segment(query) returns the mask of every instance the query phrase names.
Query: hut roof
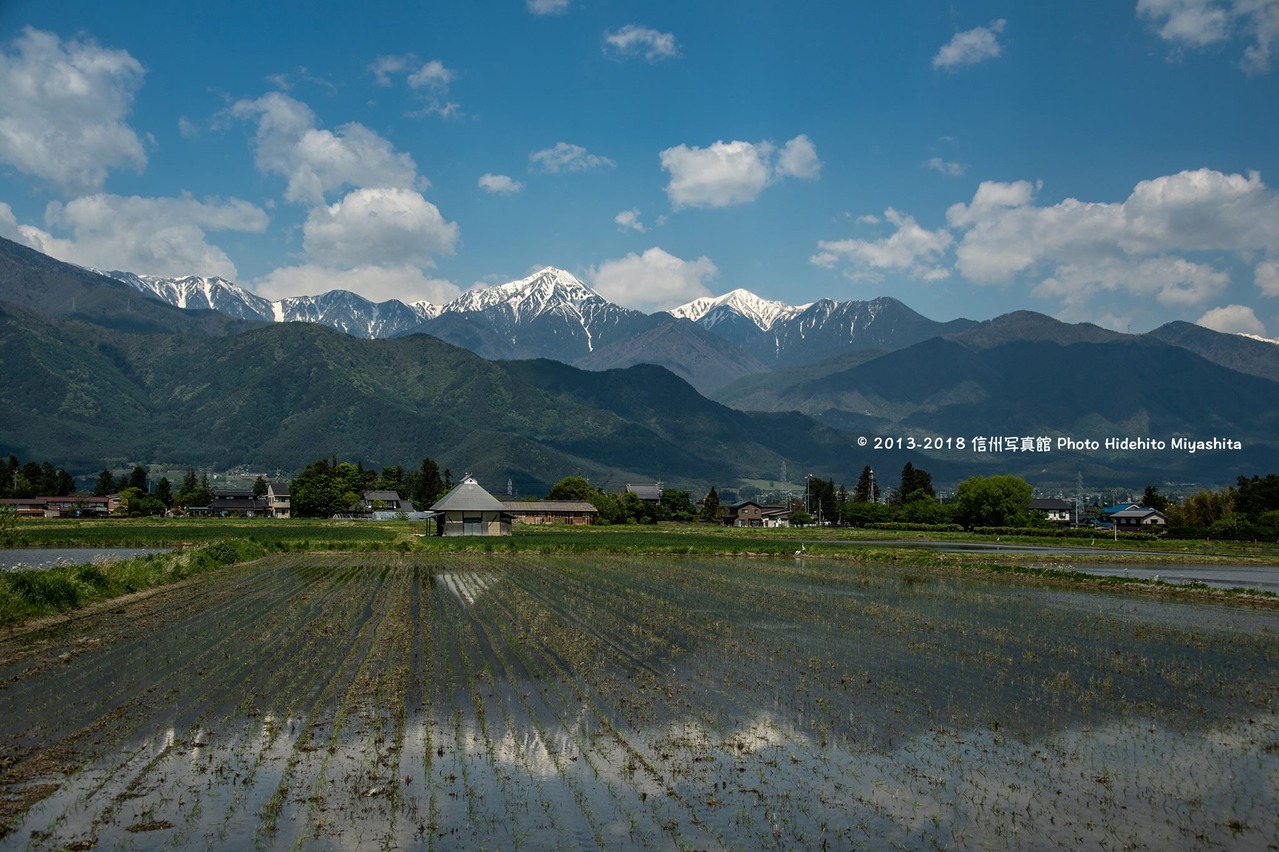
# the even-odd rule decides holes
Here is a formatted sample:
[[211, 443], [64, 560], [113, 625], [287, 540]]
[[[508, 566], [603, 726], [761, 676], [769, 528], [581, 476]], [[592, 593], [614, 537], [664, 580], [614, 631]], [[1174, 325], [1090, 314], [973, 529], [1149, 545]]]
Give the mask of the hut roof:
[[432, 511], [504, 511], [502, 503], [481, 487], [475, 479], [468, 475], [446, 495], [431, 506]]

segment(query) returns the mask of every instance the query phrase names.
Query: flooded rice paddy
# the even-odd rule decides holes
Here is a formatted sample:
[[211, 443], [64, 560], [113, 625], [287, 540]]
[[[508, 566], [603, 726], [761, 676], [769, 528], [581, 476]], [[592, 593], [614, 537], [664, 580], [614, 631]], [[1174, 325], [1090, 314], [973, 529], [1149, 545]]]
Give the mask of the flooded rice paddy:
[[0, 571], [11, 570], [40, 570], [67, 565], [98, 564], [159, 553], [169, 552], [172, 548], [110, 547], [84, 548], [0, 548]]
[[1279, 841], [1279, 611], [1026, 584], [998, 578], [812, 559], [630, 559], [618, 557], [307, 555], [273, 557], [38, 629], [0, 635], [0, 848], [699, 848], [1274, 848]]

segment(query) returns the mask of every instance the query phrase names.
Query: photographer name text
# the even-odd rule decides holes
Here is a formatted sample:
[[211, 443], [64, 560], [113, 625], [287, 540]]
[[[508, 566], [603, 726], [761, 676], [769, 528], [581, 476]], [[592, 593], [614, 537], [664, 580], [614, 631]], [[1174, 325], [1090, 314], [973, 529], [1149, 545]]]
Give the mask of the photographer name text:
[[857, 439], [858, 446], [876, 450], [969, 451], [976, 453], [1016, 453], [1169, 451], [1191, 454], [1210, 451], [1239, 451], [1243, 449], [1242, 441], [1230, 438], [1216, 437], [1201, 439], [1179, 436], [1166, 439], [1139, 437], [1074, 438], [1067, 436], [1026, 436], [1004, 435], [934, 436], [862, 436]]

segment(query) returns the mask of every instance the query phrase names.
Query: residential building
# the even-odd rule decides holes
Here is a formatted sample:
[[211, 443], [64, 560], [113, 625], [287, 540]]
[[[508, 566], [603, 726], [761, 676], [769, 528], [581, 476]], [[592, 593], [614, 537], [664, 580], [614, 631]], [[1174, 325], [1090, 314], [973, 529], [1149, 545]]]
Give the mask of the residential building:
[[1073, 506], [1070, 502], [1057, 498], [1037, 498], [1030, 501], [1029, 508], [1032, 512], [1041, 513], [1049, 522], [1068, 523], [1073, 520]]
[[743, 501], [725, 507], [723, 521], [725, 525], [736, 527], [764, 527], [763, 506], [753, 501]]
[[1130, 507], [1110, 514], [1108, 519], [1114, 522], [1118, 531], [1136, 531], [1160, 533], [1167, 525], [1167, 518], [1161, 511], [1148, 507]]
[[289, 483], [280, 481], [270, 481], [267, 486], [266, 503], [266, 511], [269, 516], [275, 518], [291, 518], [291, 505], [289, 487]]
[[396, 492], [388, 490], [373, 490], [364, 493], [362, 500], [362, 506], [367, 511], [413, 511], [412, 503]]

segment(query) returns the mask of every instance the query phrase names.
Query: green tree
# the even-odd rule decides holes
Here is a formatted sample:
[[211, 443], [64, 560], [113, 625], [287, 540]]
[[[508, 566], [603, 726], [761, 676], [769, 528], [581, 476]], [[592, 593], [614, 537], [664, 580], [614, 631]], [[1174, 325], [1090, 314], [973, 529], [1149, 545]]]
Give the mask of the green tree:
[[1017, 526], [1025, 523], [1033, 491], [1030, 485], [1019, 477], [1008, 475], [997, 475], [986, 477], [972, 477], [960, 483], [956, 491], [955, 514], [960, 523], [984, 526]]
[[401, 493], [407, 490], [405, 473], [402, 466], [388, 466], [383, 468], [376, 481], [375, 487], [380, 490], [386, 490]]
[[716, 523], [721, 523], [722, 508], [719, 496], [716, 488], [713, 485], [702, 502], [702, 507], [700, 515], [701, 520]]
[[564, 500], [591, 501], [598, 493], [596, 489], [592, 487], [586, 478], [578, 476], [570, 476], [562, 479], [551, 488], [547, 495], [547, 500]]
[[446, 493], [438, 465], [432, 458], [423, 458], [419, 468], [409, 479], [407, 491], [409, 498], [419, 510], [426, 510]]
[[661, 497], [661, 502], [675, 521], [693, 521], [696, 516], [696, 508], [688, 491], [673, 489], [663, 489]]
[[259, 499], [265, 497], [268, 490], [268, 486], [267, 482], [263, 476], [259, 475], [255, 480], [253, 486], [252, 495], [255, 499]]
[[166, 477], [161, 477], [158, 481], [156, 486], [155, 497], [167, 508], [174, 506], [174, 497], [170, 480]]
[[199, 487], [199, 481], [193, 468], [188, 468], [173, 498], [173, 503], [183, 507], [199, 505], [194, 499]]
[[863, 468], [854, 490], [853, 501], [862, 503], [871, 502], [878, 503], [881, 489], [875, 482], [873, 469], [868, 465]]
[[310, 464], [290, 482], [290, 492], [292, 511], [297, 517], [330, 517], [350, 505], [343, 500], [343, 484], [336, 474], [335, 466], [323, 458]]
[[1220, 491], [1201, 490], [1184, 498], [1179, 505], [1170, 506], [1167, 513], [1169, 524], [1175, 526], [1210, 527], [1235, 512], [1235, 488], [1227, 488]]
[[902, 471], [900, 484], [895, 502], [899, 504], [904, 504], [912, 500], [921, 497], [935, 498], [936, 494], [932, 484], [931, 474], [924, 470], [915, 468], [911, 462], [907, 462]]
[[1255, 475], [1249, 479], [1243, 476], [1238, 476], [1235, 503], [1236, 509], [1250, 519], [1256, 519], [1267, 511], [1279, 509], [1279, 475], [1269, 474], [1263, 478]]
[[940, 524], [950, 522], [949, 511], [933, 497], [925, 495], [920, 492], [915, 492], [908, 501], [902, 504], [900, 511], [901, 519], [910, 523], [925, 524]]
[[809, 476], [806, 487], [806, 500], [805, 511], [816, 518], [823, 524], [839, 521], [837, 493], [833, 480], [822, 480]]
[[1146, 507], [1155, 509], [1161, 512], [1166, 512], [1170, 502], [1168, 498], [1160, 492], [1158, 488], [1154, 485], [1149, 485], [1145, 488], [1141, 501], [1141, 505]]
[[94, 491], [94, 496], [105, 496], [116, 491], [116, 482], [114, 476], [109, 470], [103, 469], [98, 476]]
[[213, 493], [209, 481], [207, 471], [201, 475], [200, 482], [193, 495], [193, 500], [192, 505], [199, 506], [209, 506], [213, 499]]
[[136, 488], [144, 494], [148, 493], [148, 476], [146, 470], [140, 465], [135, 465], [129, 475], [127, 487]]
[[328, 460], [320, 459], [307, 466], [290, 484], [290, 493], [293, 510], [299, 517], [330, 517], [336, 514], [348, 511], [359, 501], [366, 482], [365, 473], [362, 468], [348, 462], [338, 463]]

